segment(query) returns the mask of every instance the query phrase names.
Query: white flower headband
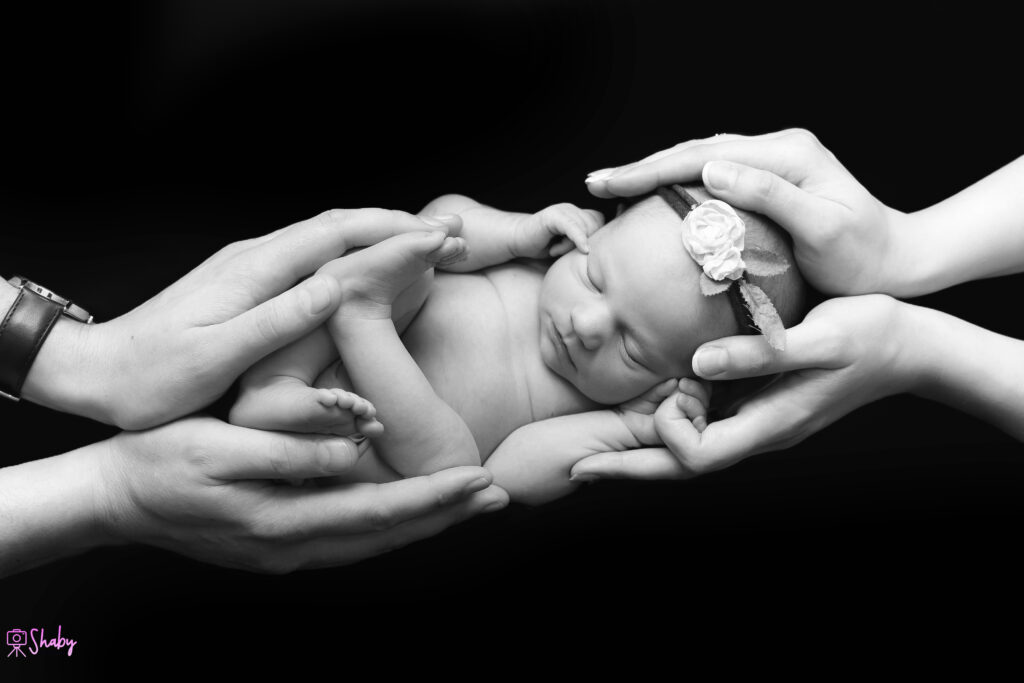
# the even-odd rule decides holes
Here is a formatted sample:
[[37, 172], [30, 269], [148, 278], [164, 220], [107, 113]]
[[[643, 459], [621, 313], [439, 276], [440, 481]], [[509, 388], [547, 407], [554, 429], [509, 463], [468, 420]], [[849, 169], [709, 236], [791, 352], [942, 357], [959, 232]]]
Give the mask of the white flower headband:
[[686, 250], [703, 271], [700, 277], [700, 288], [705, 297], [727, 292], [741, 329], [745, 332], [756, 330], [763, 334], [773, 349], [785, 350], [786, 333], [782, 320], [768, 296], [761, 288], [747, 281], [746, 274], [762, 277], [777, 276], [787, 271], [790, 265], [782, 256], [771, 251], [754, 247], [745, 247], [745, 224], [732, 207], [719, 199], [699, 203], [679, 185], [658, 188], [657, 192], [683, 219], [682, 241]]

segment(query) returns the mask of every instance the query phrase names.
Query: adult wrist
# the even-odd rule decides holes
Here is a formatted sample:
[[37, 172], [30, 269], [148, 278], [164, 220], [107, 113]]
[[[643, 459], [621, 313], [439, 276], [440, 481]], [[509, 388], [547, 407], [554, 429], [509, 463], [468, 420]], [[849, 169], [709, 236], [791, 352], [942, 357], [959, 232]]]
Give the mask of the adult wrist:
[[104, 358], [109, 351], [100, 340], [106, 330], [106, 325], [87, 325], [68, 319], [62, 319], [57, 322], [42, 346], [26, 378], [22, 393], [24, 399], [49, 408], [86, 417], [110, 424], [115, 424], [109, 405], [109, 373]]
[[941, 340], [944, 333], [944, 316], [931, 309], [898, 301], [900, 307], [899, 342], [901, 353], [900, 363], [904, 369], [905, 392], [924, 398], [934, 398], [939, 389], [940, 368], [943, 362]]
[[0, 556], [0, 576], [16, 573], [62, 557], [71, 556], [90, 549], [119, 542], [108, 527], [105, 513], [107, 484], [103, 480], [104, 469], [97, 465], [105, 447], [105, 441], [63, 454], [0, 469], [0, 517], [6, 521], [0, 528], [0, 546], [5, 550]]
[[908, 298], [922, 295], [934, 290], [934, 281], [940, 266], [935, 261], [937, 257], [926, 248], [926, 241], [922, 239], [923, 226], [916, 213], [908, 213], [885, 207], [885, 219], [888, 225], [889, 243], [886, 249], [886, 256], [882, 261], [883, 276], [880, 291], [897, 298]]

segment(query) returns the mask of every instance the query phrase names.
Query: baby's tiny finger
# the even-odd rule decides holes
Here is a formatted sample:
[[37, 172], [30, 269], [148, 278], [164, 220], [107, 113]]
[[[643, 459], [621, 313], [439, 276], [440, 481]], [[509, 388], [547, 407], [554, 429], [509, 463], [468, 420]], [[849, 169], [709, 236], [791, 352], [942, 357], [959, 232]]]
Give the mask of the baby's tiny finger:
[[698, 380], [689, 378], [681, 378], [678, 383], [680, 392], [694, 396], [706, 406], [710, 403], [710, 392], [707, 384]]
[[697, 429], [698, 433], [703, 433], [706, 429], [708, 425], [706, 417], [702, 416], [698, 416], [692, 420], [693, 426]]
[[563, 238], [557, 241], [549, 250], [549, 256], [554, 257], [562, 256], [575, 248], [575, 244], [567, 238]]
[[676, 406], [682, 411], [686, 417], [692, 421], [698, 417], [706, 416], [706, 409], [701, 401], [696, 397], [688, 394], [680, 393], [676, 399]]
[[588, 234], [592, 234], [605, 224], [604, 216], [601, 212], [593, 209], [585, 209], [583, 212], [587, 219], [586, 221]]

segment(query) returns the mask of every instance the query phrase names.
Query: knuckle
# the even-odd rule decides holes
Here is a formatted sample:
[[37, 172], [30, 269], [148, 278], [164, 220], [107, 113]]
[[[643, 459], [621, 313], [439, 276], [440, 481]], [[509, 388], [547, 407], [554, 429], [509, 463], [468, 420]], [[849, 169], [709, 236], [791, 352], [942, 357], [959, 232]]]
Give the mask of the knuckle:
[[820, 152], [823, 148], [817, 137], [809, 130], [802, 128], [795, 128], [788, 131], [789, 142], [804, 151], [809, 152]]
[[275, 299], [270, 301], [266, 304], [269, 308], [266, 314], [258, 316], [256, 320], [256, 332], [260, 340], [269, 342], [278, 339], [281, 333], [280, 324], [280, 303]]
[[351, 214], [351, 210], [345, 209], [332, 208], [322, 212], [316, 216], [316, 223], [330, 227], [336, 227], [345, 223]]
[[766, 347], [757, 347], [744, 357], [743, 368], [748, 372], [754, 375], [758, 375], [767, 371], [772, 367], [774, 358], [771, 351]]
[[392, 528], [395, 524], [396, 520], [394, 511], [384, 503], [378, 502], [370, 507], [366, 512], [366, 521], [370, 528], [377, 531], [385, 531]]
[[768, 199], [778, 194], [778, 178], [772, 173], [761, 170], [750, 171], [752, 178], [753, 191], [759, 196]]

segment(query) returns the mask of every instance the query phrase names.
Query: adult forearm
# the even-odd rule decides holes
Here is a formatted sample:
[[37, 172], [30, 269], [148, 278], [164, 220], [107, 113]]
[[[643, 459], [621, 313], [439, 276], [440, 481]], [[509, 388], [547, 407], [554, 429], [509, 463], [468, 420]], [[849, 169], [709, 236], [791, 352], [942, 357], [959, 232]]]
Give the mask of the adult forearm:
[[892, 292], [896, 296], [915, 296], [936, 291], [964, 282], [1024, 271], [1024, 156], [950, 198], [932, 207], [907, 215], [896, 249], [900, 252], [906, 281], [902, 291]]
[[912, 393], [941, 402], [990, 422], [1018, 439], [1024, 440], [1024, 341], [997, 334], [938, 311], [915, 306], [907, 306], [917, 338], [912, 350], [917, 362], [916, 378], [911, 389]]
[[102, 518], [102, 488], [98, 461], [107, 442], [101, 442], [65, 454], [0, 469], [0, 577], [9, 575], [98, 546], [114, 544], [114, 540], [106, 533]]

